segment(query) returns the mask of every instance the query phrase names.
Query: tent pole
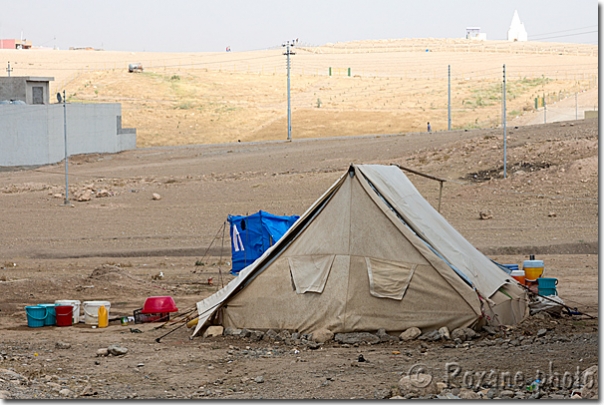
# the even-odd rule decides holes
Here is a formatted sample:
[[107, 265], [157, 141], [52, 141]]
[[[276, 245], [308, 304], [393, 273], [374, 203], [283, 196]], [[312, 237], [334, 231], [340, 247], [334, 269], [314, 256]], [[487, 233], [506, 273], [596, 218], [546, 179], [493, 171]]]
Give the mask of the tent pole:
[[443, 185], [444, 181], [440, 181], [439, 199], [438, 202], [438, 211], [440, 214], [441, 204], [442, 195]]

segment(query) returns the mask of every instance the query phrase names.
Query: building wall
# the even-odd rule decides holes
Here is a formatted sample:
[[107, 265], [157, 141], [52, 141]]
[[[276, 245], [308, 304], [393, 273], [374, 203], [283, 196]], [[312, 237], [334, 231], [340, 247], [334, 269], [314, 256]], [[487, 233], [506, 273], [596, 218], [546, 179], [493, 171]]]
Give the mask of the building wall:
[[0, 77], [0, 100], [20, 100], [27, 103], [27, 88], [26, 81], [15, 78], [5, 77]]
[[0, 39], [0, 49], [16, 49], [16, 40], [14, 39]]
[[42, 100], [42, 104], [49, 104], [50, 97], [49, 92], [49, 81], [45, 80], [33, 80], [28, 77], [0, 77], [0, 100], [20, 100], [28, 104], [34, 104], [33, 95], [33, 87], [42, 87], [43, 91]]
[[[64, 115], [63, 104], [54, 104], [50, 105], [0, 105], [0, 166], [27, 166], [51, 164], [62, 161], [65, 155], [64, 130]], [[92, 153], [113, 153], [136, 148], [136, 129], [121, 128], [121, 104], [66, 104], [67, 139], [67, 151], [69, 155]]]

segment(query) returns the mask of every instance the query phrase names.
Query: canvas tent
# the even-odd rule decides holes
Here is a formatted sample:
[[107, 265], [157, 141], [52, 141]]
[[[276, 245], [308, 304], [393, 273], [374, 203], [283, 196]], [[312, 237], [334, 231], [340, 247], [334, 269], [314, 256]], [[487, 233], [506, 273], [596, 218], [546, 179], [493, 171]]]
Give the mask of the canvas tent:
[[247, 216], [229, 215], [227, 219], [230, 225], [231, 245], [232, 267], [231, 273], [235, 275], [241, 270], [251, 264], [258, 258], [269, 248], [276, 243], [299, 217], [298, 215], [288, 216], [279, 216], [263, 211]]
[[420, 194], [400, 169], [395, 166], [369, 165], [352, 165], [296, 222], [277, 243], [224, 287], [213, 295], [197, 303], [199, 320], [193, 335], [209, 324], [219, 323], [226, 327], [257, 329], [285, 329], [306, 332], [326, 328], [334, 332], [373, 331], [383, 327], [388, 331], [401, 331], [414, 326], [429, 331], [446, 325], [449, 329], [484, 324], [516, 324], [528, 315], [528, 298], [525, 290], [500, 267], [476, 249], [443, 218]]

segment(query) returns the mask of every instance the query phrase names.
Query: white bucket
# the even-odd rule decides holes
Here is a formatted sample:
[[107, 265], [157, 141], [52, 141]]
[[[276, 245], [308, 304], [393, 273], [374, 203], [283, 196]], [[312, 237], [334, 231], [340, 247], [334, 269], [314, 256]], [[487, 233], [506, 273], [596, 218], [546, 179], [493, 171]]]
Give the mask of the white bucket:
[[98, 325], [98, 309], [102, 306], [106, 307], [108, 318], [109, 318], [110, 309], [110, 305], [111, 305], [109, 301], [84, 301], [83, 304], [84, 316], [85, 324]]
[[78, 324], [80, 321], [80, 303], [82, 303], [78, 300], [56, 300], [54, 304], [58, 306], [61, 305], [69, 305], [73, 307], [73, 324]]

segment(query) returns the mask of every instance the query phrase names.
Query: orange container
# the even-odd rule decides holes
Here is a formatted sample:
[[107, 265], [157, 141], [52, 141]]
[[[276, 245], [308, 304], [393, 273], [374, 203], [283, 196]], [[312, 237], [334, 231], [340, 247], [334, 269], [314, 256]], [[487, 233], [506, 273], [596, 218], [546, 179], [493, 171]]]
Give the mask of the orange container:
[[517, 280], [520, 284], [524, 285], [526, 284], [525, 275], [525, 271], [523, 270], [513, 270], [511, 273], [511, 277]]

